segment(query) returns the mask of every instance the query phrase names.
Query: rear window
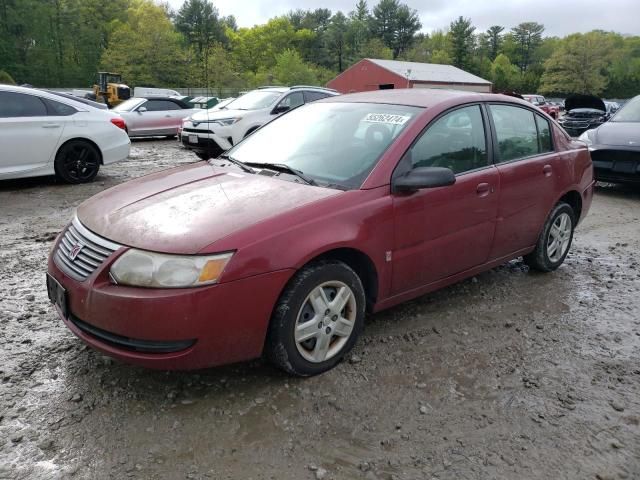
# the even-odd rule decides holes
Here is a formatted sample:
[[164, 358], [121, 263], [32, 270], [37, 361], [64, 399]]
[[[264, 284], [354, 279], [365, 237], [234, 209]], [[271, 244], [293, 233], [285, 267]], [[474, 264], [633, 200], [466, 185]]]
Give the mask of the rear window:
[[491, 115], [494, 123], [498, 145], [498, 156], [500, 162], [510, 161], [538, 154], [539, 150], [537, 128], [533, 112], [523, 108], [513, 106], [501, 105], [491, 105], [490, 108]]

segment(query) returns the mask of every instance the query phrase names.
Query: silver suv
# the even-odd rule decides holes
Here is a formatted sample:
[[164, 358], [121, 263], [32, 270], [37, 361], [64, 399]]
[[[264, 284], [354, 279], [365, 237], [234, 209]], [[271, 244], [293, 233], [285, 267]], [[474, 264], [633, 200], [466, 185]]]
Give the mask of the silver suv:
[[340, 94], [334, 90], [320, 87], [308, 86], [294, 86], [290, 87], [262, 87], [244, 94], [221, 109], [215, 110], [205, 110], [196, 113], [184, 120], [180, 134], [180, 139], [185, 148], [192, 150], [202, 159], [207, 159], [215, 157], [229, 149], [250, 134], [273, 119], [287, 112], [304, 104]]

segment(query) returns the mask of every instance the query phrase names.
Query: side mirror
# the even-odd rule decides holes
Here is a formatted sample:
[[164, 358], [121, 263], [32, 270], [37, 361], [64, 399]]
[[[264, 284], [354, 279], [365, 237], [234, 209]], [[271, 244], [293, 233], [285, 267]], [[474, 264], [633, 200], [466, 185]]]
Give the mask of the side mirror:
[[433, 188], [453, 185], [456, 181], [454, 172], [450, 168], [436, 167], [419, 167], [411, 170], [405, 174], [395, 179], [392, 183], [392, 193], [409, 193], [426, 188]]
[[137, 109], [138, 113], [142, 113], [147, 111], [146, 107], [142, 106]]
[[274, 114], [275, 115], [284, 113], [290, 110], [290, 107], [286, 105], [278, 105], [272, 110], [272, 114]]

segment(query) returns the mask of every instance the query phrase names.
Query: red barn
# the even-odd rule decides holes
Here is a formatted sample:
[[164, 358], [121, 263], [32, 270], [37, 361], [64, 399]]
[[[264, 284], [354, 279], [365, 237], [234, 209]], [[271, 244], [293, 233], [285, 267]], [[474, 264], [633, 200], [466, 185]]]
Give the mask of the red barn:
[[492, 89], [492, 83], [451, 65], [432, 64], [389, 60], [369, 59], [363, 59], [343, 72], [334, 79], [327, 83], [327, 87], [335, 89], [342, 93], [349, 93], [385, 89], [408, 88], [434, 88], [451, 89], [490, 93]]

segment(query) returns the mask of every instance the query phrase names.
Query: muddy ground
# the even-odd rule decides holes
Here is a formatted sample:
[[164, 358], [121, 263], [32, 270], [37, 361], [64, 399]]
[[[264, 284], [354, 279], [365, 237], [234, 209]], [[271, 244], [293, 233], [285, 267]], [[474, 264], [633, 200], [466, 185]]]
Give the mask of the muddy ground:
[[305, 380], [289, 378], [260, 361], [191, 373], [154, 372], [114, 362], [82, 345], [62, 324], [48, 303], [44, 281], [47, 254], [54, 238], [83, 199], [107, 187], [156, 170], [196, 160], [173, 141], [134, 142], [130, 161], [104, 168], [93, 185], [63, 186], [48, 178], [0, 183], [0, 479], [104, 478], [231, 479], [609, 479], [640, 478], [640, 190], [608, 186], [598, 188], [590, 216], [579, 228], [568, 262], [557, 272], [545, 275], [530, 272], [517, 260], [457, 285], [370, 317], [363, 336], [350, 358], [328, 374]]

